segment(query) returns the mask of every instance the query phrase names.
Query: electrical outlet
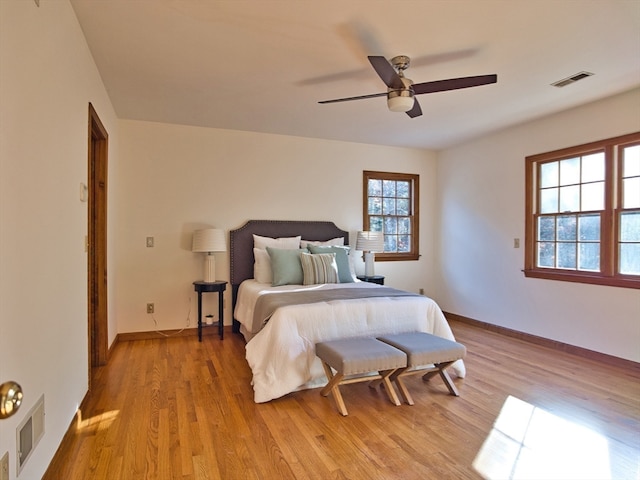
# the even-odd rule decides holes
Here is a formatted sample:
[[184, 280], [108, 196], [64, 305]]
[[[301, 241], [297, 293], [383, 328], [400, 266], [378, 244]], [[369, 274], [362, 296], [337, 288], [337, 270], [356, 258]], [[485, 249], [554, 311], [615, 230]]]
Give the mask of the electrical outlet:
[[154, 247], [154, 237], [149, 236], [151, 237], [146, 237], [146, 247], [149, 248]]
[[2, 457], [2, 459], [0, 459], [0, 480], [9, 480], [9, 455], [8, 450]]
[[147, 314], [153, 314], [155, 309], [154, 304], [155, 303], [147, 303]]
[[520, 248], [520, 239], [518, 238], [514, 238], [513, 244], [513, 248]]

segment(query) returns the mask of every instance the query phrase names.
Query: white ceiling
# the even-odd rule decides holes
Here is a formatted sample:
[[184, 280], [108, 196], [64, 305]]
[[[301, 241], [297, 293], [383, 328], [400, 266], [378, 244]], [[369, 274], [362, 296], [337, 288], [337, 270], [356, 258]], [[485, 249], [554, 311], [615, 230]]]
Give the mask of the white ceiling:
[[[119, 118], [131, 119], [398, 146], [441, 149], [497, 129], [618, 93], [640, 85], [640, 0], [198, 0], [70, 0]], [[388, 58], [402, 53], [414, 60], [406, 75], [416, 83], [470, 75], [498, 74], [498, 84], [418, 96], [424, 115], [413, 119], [387, 110], [385, 97], [326, 105], [316, 103], [320, 100], [382, 92], [387, 89], [367, 61], [367, 55], [383, 55]], [[549, 84], [582, 71], [592, 72], [596, 75], [561, 89]]]

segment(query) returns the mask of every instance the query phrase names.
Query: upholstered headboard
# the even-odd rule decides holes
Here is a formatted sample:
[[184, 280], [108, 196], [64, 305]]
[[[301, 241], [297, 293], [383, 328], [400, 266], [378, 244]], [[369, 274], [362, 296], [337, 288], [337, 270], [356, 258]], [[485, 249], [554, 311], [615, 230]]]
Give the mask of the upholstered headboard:
[[[272, 220], [251, 220], [236, 230], [230, 230], [230, 280], [232, 287], [233, 308], [235, 309], [238, 288], [242, 281], [253, 278], [254, 257], [253, 252], [253, 234], [274, 238], [283, 237], [290, 237], [300, 235], [305, 240], [325, 241], [338, 237], [343, 237], [345, 246], [349, 244], [349, 232], [339, 229], [333, 222], [325, 221], [294, 221]], [[234, 331], [238, 330], [238, 325], [234, 318]]]

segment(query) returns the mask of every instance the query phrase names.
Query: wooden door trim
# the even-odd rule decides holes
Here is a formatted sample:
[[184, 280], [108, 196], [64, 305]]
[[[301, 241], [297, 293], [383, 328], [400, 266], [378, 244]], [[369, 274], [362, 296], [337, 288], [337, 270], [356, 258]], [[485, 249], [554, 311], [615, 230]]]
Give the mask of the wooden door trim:
[[108, 357], [107, 285], [107, 200], [107, 183], [108, 133], [90, 102], [89, 104], [89, 136], [88, 171], [89, 175], [88, 236], [87, 256], [88, 270], [88, 314], [89, 344], [89, 368], [107, 364]]

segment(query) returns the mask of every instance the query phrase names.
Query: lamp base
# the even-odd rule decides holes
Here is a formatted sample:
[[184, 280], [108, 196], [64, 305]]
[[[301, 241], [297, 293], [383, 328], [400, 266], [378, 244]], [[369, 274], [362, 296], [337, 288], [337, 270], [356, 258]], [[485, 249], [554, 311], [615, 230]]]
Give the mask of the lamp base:
[[204, 282], [216, 282], [215, 258], [214, 254], [210, 252], [206, 255], [205, 259], [204, 268]]
[[375, 253], [373, 252], [364, 252], [365, 268], [365, 276], [369, 277], [375, 275], [374, 270], [374, 263]]

